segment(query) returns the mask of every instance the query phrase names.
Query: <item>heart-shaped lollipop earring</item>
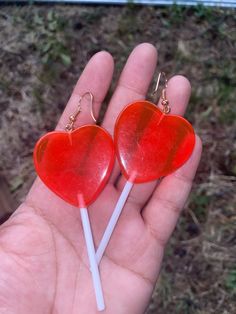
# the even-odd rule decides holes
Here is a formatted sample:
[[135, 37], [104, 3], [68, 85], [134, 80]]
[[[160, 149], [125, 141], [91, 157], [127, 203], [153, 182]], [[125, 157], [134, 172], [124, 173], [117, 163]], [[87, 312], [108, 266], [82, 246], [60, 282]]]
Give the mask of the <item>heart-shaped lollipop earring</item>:
[[46, 186], [65, 201], [75, 206], [80, 208], [81, 217], [91, 270], [97, 303], [98, 310], [102, 310], [105, 308], [98, 266], [95, 255], [95, 251], [90, 224], [86, 207], [94, 201], [104, 187], [112, 170], [115, 156], [114, 144], [112, 139], [108, 132], [96, 125], [85, 125], [74, 130], [74, 124], [81, 110], [82, 101], [88, 96], [90, 97], [91, 115], [95, 123], [96, 121], [93, 112], [93, 96], [90, 92], [86, 92], [79, 100], [78, 108], [75, 113], [69, 117], [69, 122], [64, 131], [55, 131], [48, 133], [38, 140], [34, 150], [34, 162], [37, 173]]
[[[158, 179], [173, 172], [183, 165], [188, 160], [192, 153], [195, 143], [195, 136], [193, 128], [189, 122], [182, 117], [177, 115], [170, 115], [170, 107], [166, 95], [167, 80], [165, 78], [165, 87], [162, 91], [161, 100], [162, 110], [152, 103], [144, 100], [134, 102], [128, 105], [120, 114], [116, 122], [114, 135], [115, 147], [118, 160], [121, 168], [122, 174], [126, 177], [127, 181], [112, 215], [96, 253], [97, 261], [100, 261], [107, 246], [113, 231], [126, 201], [134, 183], [143, 183]], [[157, 84], [154, 93], [156, 93], [160, 82], [161, 74], [166, 75], [161, 72], [158, 77]]]

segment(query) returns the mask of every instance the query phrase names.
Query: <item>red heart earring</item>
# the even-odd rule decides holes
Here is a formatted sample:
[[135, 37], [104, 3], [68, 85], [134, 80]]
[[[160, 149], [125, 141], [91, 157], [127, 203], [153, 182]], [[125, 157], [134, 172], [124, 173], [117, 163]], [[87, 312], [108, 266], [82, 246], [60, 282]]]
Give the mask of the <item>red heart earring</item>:
[[78, 115], [81, 111], [82, 102], [88, 94], [90, 98], [91, 115], [95, 123], [96, 121], [93, 112], [93, 96], [90, 92], [86, 92], [79, 100], [78, 107], [75, 113], [69, 117], [69, 122], [66, 127], [66, 131], [56, 131], [48, 133], [38, 140], [34, 150], [34, 160], [36, 171], [43, 182], [56, 194], [64, 200], [69, 203], [80, 208], [81, 216], [87, 248], [95, 291], [98, 310], [102, 310], [105, 308], [100, 279], [95, 253], [90, 224], [86, 207], [94, 201], [104, 187], [112, 170], [115, 156], [113, 140], [107, 131], [96, 125], [86, 125], [74, 130], [74, 124]]
[[[170, 108], [166, 95], [167, 80], [165, 78], [165, 87], [162, 91], [161, 100], [162, 110], [152, 103], [144, 100], [135, 102], [128, 105], [120, 114], [116, 122], [114, 136], [115, 145], [117, 157], [123, 174], [126, 178], [127, 182], [122, 192], [96, 253], [98, 263], [102, 257], [122, 210], [134, 183], [142, 183], [154, 180], [170, 174], [180, 167], [188, 160], [192, 153], [195, 143], [195, 136], [193, 128], [189, 122], [180, 116], [169, 114]], [[166, 75], [161, 72], [158, 77], [157, 84], [154, 93], [156, 93], [160, 82], [161, 74]]]
[[57, 195], [67, 202], [75, 206], [80, 207], [87, 206], [94, 201], [104, 187], [111, 172], [114, 161], [114, 145], [111, 136], [102, 128], [96, 125], [86, 125], [74, 130], [74, 124], [81, 110], [81, 105], [86, 96], [90, 96], [91, 115], [95, 123], [96, 120], [94, 116], [92, 107], [93, 103], [93, 95], [87, 91], [79, 100], [78, 108], [74, 114], [69, 117], [69, 122], [66, 126], [66, 131], [54, 131], [46, 134], [37, 142], [34, 152], [34, 160], [36, 171], [43, 182]]

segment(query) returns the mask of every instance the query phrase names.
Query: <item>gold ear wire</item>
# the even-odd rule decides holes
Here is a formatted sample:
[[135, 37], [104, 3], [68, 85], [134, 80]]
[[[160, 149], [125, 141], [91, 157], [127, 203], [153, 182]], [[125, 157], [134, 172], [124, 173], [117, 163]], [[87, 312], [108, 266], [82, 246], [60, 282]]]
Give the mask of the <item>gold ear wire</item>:
[[160, 83], [161, 76], [164, 76], [165, 82], [165, 88], [167, 88], [167, 86], [168, 80], [167, 80], [165, 72], [160, 72], [158, 75], [157, 82], [154, 90], [152, 94], [153, 96], [157, 93]]
[[74, 124], [79, 114], [80, 114], [82, 105], [81, 104], [83, 99], [88, 95], [90, 96], [90, 114], [94, 122], [96, 123], [97, 120], [96, 119], [94, 115], [93, 108], [94, 97], [92, 93], [91, 92], [87, 92], [80, 96], [78, 105], [77, 109], [69, 118], [69, 122], [66, 126], [66, 130], [68, 131], [72, 131], [74, 127]]
[[164, 82], [165, 80], [164, 87], [161, 93], [161, 104], [163, 107], [162, 111], [164, 112], [162, 113], [168, 114], [171, 110], [170, 106], [169, 105], [169, 101], [167, 99], [166, 94], [166, 90], [168, 82], [165, 72], [160, 72], [158, 75], [157, 82], [154, 90], [152, 94], [154, 96], [157, 92], [160, 84], [161, 76], [164, 76]]
[[88, 92], [84, 93], [81, 97], [80, 105], [82, 100], [86, 95], [89, 95], [90, 97], [90, 114], [94, 122], [96, 123], [97, 121], [95, 117], [93, 109], [94, 97], [92, 93], [91, 92]]

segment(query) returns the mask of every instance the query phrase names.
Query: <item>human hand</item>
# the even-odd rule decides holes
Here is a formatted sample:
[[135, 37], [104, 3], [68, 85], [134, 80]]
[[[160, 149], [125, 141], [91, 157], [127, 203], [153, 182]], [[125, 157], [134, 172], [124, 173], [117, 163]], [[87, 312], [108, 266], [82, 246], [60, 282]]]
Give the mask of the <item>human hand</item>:
[[[97, 313], [95, 299], [79, 211], [78, 209], [66, 203], [47, 188], [40, 180], [37, 178], [25, 201], [0, 229], [0, 313], [34, 314], [43, 313], [74, 314]], [[192, 156], [180, 169], [158, 182], [135, 185], [126, 204], [100, 265], [100, 270], [106, 307], [104, 313], [121, 314], [136, 314], [145, 312], [158, 276], [165, 246], [175, 226], [180, 213], [189, 194], [193, 179], [201, 156], [201, 142], [198, 136]], [[133, 50], [124, 68], [115, 91], [112, 97], [103, 122], [103, 127], [112, 134], [116, 118], [123, 107], [128, 103], [145, 98], [148, 87], [153, 77], [157, 59], [156, 49], [151, 44], [141, 44]], [[110, 85], [113, 72], [113, 58], [106, 52], [99, 52], [89, 61], [76, 86], [57, 127], [59, 129], [64, 129], [70, 114], [74, 112], [79, 96], [89, 91], [95, 96], [95, 109], [97, 113]], [[99, 197], [89, 208], [89, 213], [96, 248], [97, 247], [116, 203], [125, 183], [125, 179], [120, 173], [119, 166], [116, 164], [109, 182]], [[183, 76], [176, 76], [168, 81], [167, 96], [171, 105], [172, 114], [183, 114], [188, 102], [191, 88], [189, 82]], [[92, 122], [87, 108], [84, 106], [75, 127]]]

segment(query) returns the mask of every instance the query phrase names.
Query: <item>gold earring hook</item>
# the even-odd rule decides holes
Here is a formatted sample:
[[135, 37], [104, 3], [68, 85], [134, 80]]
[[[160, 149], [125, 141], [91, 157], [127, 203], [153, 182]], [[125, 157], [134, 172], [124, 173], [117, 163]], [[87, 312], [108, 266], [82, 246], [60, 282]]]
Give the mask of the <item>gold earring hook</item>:
[[81, 104], [83, 99], [88, 95], [90, 96], [90, 114], [94, 122], [96, 123], [97, 120], [96, 119], [94, 115], [93, 108], [94, 97], [92, 93], [91, 92], [87, 92], [80, 96], [78, 103], [79, 102], [77, 109], [69, 118], [69, 122], [66, 126], [66, 130], [68, 131], [72, 131], [74, 127], [74, 124], [76, 120], [78, 115], [80, 114], [82, 105]]
[[90, 97], [90, 114], [94, 122], [96, 123], [97, 121], [95, 117], [93, 108], [94, 98], [93, 94], [91, 92], [87, 92], [85, 93], [81, 96], [81, 100], [80, 103], [80, 105], [84, 97], [87, 95], [91, 96]]
[[164, 76], [165, 82], [165, 90], [167, 87], [168, 80], [167, 80], [165, 72], [160, 72], [158, 75], [157, 82], [154, 90], [152, 94], [155, 95], [157, 93], [160, 83], [161, 76]]
[[161, 76], [165, 77], [164, 78], [165, 83], [164, 84], [165, 87], [163, 89], [161, 93], [161, 104], [163, 107], [162, 112], [163, 110], [163, 113], [167, 114], [169, 113], [171, 109], [169, 105], [169, 101], [167, 99], [166, 94], [166, 90], [168, 82], [165, 72], [160, 72], [158, 75], [157, 82], [154, 90], [152, 94], [154, 96], [157, 92], [160, 84]]

